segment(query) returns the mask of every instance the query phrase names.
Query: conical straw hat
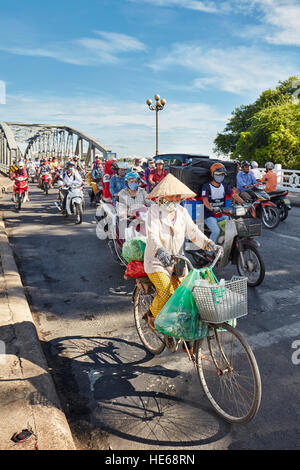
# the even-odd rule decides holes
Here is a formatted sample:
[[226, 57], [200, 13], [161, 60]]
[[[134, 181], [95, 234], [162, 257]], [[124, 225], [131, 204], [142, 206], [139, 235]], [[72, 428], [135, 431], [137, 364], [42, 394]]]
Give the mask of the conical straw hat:
[[197, 195], [189, 189], [189, 187], [184, 184], [178, 179], [173, 175], [169, 173], [147, 196], [148, 199], [165, 197], [166, 196], [180, 195], [184, 198], [193, 198]]

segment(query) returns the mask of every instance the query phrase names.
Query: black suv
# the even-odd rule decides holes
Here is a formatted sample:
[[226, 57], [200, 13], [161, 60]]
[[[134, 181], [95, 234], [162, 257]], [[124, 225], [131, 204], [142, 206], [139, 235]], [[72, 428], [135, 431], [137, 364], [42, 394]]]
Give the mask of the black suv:
[[154, 157], [155, 161], [156, 160], [160, 159], [164, 161], [165, 167], [167, 170], [171, 165], [174, 166], [184, 166], [200, 158], [201, 159], [205, 158], [209, 159], [209, 156], [204, 155], [184, 154], [177, 154], [173, 153], [175, 154], [161, 154]]

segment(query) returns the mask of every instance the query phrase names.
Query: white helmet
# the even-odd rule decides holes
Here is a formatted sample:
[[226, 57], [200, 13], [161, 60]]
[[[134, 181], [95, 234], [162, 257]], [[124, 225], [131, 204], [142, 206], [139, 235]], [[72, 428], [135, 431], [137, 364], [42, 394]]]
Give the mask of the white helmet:
[[254, 168], [258, 168], [258, 163], [256, 161], [252, 161], [251, 163], [251, 167]]
[[17, 164], [17, 165], [19, 169], [23, 169], [25, 167], [25, 163], [23, 161], [19, 161]]
[[265, 168], [268, 170], [273, 170], [274, 168], [274, 164], [272, 162], [268, 162], [265, 164]]
[[126, 162], [117, 162], [118, 168], [119, 169], [127, 170], [128, 168], [128, 163]]

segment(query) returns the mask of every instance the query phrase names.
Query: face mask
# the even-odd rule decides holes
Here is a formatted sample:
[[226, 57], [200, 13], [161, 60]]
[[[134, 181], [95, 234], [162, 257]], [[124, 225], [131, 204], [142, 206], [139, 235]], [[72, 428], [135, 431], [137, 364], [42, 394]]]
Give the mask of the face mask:
[[167, 200], [163, 199], [162, 203], [165, 208], [170, 212], [176, 211], [178, 208], [180, 204], [179, 202], [171, 202]]
[[139, 186], [138, 183], [128, 183], [128, 186], [130, 190], [135, 191], [137, 190]]
[[225, 177], [223, 176], [225, 175], [214, 175], [214, 179], [217, 183], [221, 183], [223, 182]]

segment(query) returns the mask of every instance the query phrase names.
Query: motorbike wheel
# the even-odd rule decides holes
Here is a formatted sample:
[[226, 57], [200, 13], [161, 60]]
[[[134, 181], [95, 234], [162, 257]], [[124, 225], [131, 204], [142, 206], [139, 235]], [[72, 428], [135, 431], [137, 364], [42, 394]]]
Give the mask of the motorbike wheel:
[[77, 224], [81, 224], [83, 220], [83, 213], [82, 206], [79, 204], [75, 204], [76, 223]]
[[[240, 252], [237, 259], [237, 269], [240, 276], [248, 278], [248, 286], [253, 287], [257, 286], [263, 282], [265, 275], [265, 266], [262, 258], [257, 248], [251, 245], [244, 245], [244, 250], [242, 253], [243, 259]], [[243, 264], [243, 260], [244, 258], [245, 266]]]
[[17, 193], [16, 196], [15, 207], [16, 211], [20, 211], [21, 210], [21, 206], [22, 202], [20, 194]]
[[46, 182], [44, 184], [44, 189], [45, 195], [48, 195], [49, 191], [49, 184], [50, 183]]
[[279, 210], [280, 220], [283, 221], [288, 217], [288, 212], [289, 212], [287, 207], [286, 207], [285, 203], [281, 203], [283, 204], [278, 207]]
[[265, 227], [269, 229], [273, 229], [277, 227], [281, 221], [280, 216], [279, 210], [275, 207], [271, 206], [267, 206], [262, 209], [261, 219]]

